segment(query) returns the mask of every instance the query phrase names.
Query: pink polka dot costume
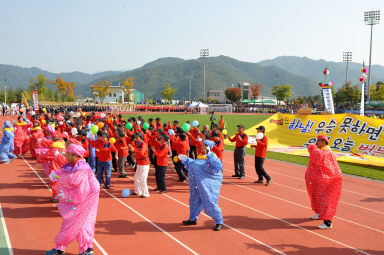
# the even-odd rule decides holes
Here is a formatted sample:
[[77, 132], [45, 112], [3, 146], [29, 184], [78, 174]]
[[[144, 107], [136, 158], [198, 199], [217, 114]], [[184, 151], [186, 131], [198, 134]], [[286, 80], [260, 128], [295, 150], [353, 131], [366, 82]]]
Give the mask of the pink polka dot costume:
[[327, 146], [320, 150], [315, 144], [310, 144], [307, 149], [308, 149], [310, 156], [308, 167], [306, 171], [305, 177], [308, 194], [310, 198], [312, 210], [319, 215], [319, 219], [329, 221], [335, 216], [340, 198], [342, 185], [342, 173], [333, 153]]
[[[58, 184], [58, 192], [59, 202], [58, 209], [63, 219], [60, 230], [54, 241], [55, 241], [57, 250], [64, 251], [70, 243], [76, 239], [79, 245], [79, 250], [81, 254], [89, 248], [93, 248], [94, 232], [99, 198], [100, 186], [91, 169], [82, 157], [81, 159], [74, 163], [73, 165], [69, 163], [64, 165], [59, 173]], [[71, 144], [66, 151], [76, 154], [75, 150], [79, 151], [84, 150], [81, 146]], [[84, 152], [80, 152], [81, 156], [85, 153]]]

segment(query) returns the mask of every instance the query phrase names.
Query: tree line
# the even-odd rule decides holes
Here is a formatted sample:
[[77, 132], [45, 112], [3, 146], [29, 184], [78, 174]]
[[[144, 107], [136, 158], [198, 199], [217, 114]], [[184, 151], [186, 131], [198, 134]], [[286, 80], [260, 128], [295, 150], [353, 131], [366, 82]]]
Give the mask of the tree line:
[[[21, 103], [22, 98], [24, 94], [27, 101], [32, 101], [32, 92], [37, 91], [38, 95], [39, 101], [60, 102], [73, 102], [77, 99], [74, 95], [74, 90], [75, 82], [65, 82], [60, 76], [55, 80], [49, 80], [42, 74], [37, 75], [37, 76], [30, 79], [30, 83], [28, 89], [18, 88], [15, 89], [11, 88], [7, 88], [7, 103]], [[0, 102], [4, 104], [5, 98], [5, 92], [4, 87], [0, 92]], [[52, 86], [54, 87], [47, 87], [47, 83]]]
[[[291, 98], [292, 92], [292, 86], [288, 85], [275, 85], [272, 89], [272, 95], [276, 96], [276, 99], [280, 101], [284, 101], [288, 100], [292, 102], [297, 105], [306, 104], [314, 105], [317, 104], [322, 104], [321, 100], [320, 89], [319, 90], [319, 95], [309, 96], [302, 96]], [[331, 89], [335, 104], [356, 104], [360, 102], [361, 98], [361, 85], [356, 84], [353, 87], [351, 82], [348, 82], [340, 88], [335, 91], [334, 87], [332, 85]], [[384, 82], [378, 81], [377, 83], [369, 86], [370, 92], [370, 101], [384, 101]], [[233, 103], [239, 102], [242, 98], [242, 93], [240, 88], [236, 87], [228, 88], [225, 91], [226, 98]], [[256, 99], [260, 94], [262, 84], [258, 83], [260, 84], [250, 85], [251, 97], [252, 99]]]

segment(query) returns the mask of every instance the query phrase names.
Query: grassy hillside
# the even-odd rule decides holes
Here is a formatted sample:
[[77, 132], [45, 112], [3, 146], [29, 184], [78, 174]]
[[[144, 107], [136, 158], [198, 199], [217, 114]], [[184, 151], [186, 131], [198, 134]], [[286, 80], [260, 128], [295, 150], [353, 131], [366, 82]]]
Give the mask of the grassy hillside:
[[[322, 60], [315, 60], [305, 57], [286, 56], [282, 56], [271, 60], [265, 60], [258, 63], [259, 64], [266, 67], [270, 66], [274, 66], [279, 67], [287, 71], [297, 75], [302, 75], [306, 77], [310, 77], [318, 82], [324, 82], [324, 76], [322, 72], [326, 66], [330, 72], [328, 79], [335, 82], [335, 87], [339, 88], [345, 83], [346, 75], [346, 63], [342, 62], [333, 62]], [[348, 69], [348, 81], [352, 81], [353, 84], [358, 84], [361, 73], [362, 63], [350, 62]], [[384, 67], [379, 65], [372, 65], [372, 71], [371, 84], [375, 83], [380, 80], [383, 81], [384, 79]]]
[[[146, 98], [161, 99], [160, 91], [162, 91], [165, 84], [170, 83], [177, 91], [175, 99], [189, 99], [189, 83], [191, 77], [191, 87], [192, 99], [203, 98], [203, 59], [192, 60], [168, 59], [160, 59], [154, 64], [148, 64], [140, 68], [119, 74], [103, 78], [115, 83], [128, 77], [135, 77], [135, 89], [144, 93]], [[271, 88], [276, 85], [275, 74], [278, 72], [281, 78], [280, 83], [293, 85], [293, 96], [314, 95], [320, 93], [315, 81], [305, 77], [292, 74], [278, 67], [264, 67], [254, 63], [243, 62], [224, 56], [220, 56], [206, 59], [206, 89], [219, 89], [223, 90], [229, 87], [233, 84], [244, 81], [260, 82], [264, 85], [262, 88], [262, 95], [271, 95]], [[78, 90], [85, 94], [89, 89], [90, 85], [100, 80], [99, 79], [83, 86]]]

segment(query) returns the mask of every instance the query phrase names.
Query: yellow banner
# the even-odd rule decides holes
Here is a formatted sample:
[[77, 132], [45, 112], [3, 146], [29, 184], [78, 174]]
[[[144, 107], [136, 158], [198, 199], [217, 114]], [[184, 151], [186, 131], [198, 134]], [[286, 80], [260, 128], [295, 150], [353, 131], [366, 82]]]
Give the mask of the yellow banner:
[[[255, 128], [261, 125], [265, 126], [268, 139], [268, 150], [303, 156], [308, 156], [306, 145], [312, 143], [316, 143], [317, 135], [322, 134], [329, 138], [329, 146], [335, 153], [337, 160], [341, 161], [380, 166], [384, 166], [384, 120], [360, 116], [352, 114], [314, 115], [297, 115], [277, 113], [268, 119], [245, 131], [248, 136], [254, 136], [258, 133]], [[225, 143], [230, 143], [227, 139]]]
[[29, 107], [28, 103], [24, 94], [24, 91], [22, 94], [22, 102], [25, 106], [26, 108], [30, 108]]

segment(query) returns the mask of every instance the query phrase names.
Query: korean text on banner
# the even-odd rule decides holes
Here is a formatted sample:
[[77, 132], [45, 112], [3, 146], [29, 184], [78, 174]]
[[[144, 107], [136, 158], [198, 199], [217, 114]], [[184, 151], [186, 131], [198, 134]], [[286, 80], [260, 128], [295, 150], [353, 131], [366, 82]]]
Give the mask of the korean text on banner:
[[39, 109], [38, 94], [38, 92], [32, 92], [32, 96], [34, 111], [38, 111]]
[[[256, 127], [260, 125], [265, 126], [269, 142], [268, 150], [303, 156], [308, 156], [306, 146], [311, 143], [316, 143], [317, 137], [320, 134], [326, 135], [329, 139], [329, 146], [335, 153], [337, 160], [362, 164], [380, 166], [384, 166], [384, 120], [360, 116], [353, 114], [310, 115], [295, 115], [278, 113], [266, 120], [245, 131], [250, 136], [255, 136], [257, 133]], [[227, 139], [225, 144], [230, 144]]]
[[333, 114], [335, 113], [334, 109], [334, 105], [333, 100], [332, 93], [330, 88], [323, 88], [322, 90], [323, 94], [325, 110]]

